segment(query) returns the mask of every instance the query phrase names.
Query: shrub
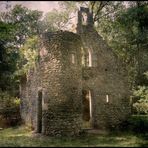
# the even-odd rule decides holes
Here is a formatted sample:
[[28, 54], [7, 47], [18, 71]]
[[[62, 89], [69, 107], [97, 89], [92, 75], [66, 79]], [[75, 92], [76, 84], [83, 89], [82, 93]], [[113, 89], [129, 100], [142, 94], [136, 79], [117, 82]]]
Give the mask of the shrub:
[[148, 133], [148, 115], [132, 115], [132, 116], [128, 118], [129, 119], [121, 123], [119, 127], [120, 131], [124, 131], [128, 132], [126, 131], [133, 132], [142, 134], [144, 133]]
[[147, 133], [148, 131], [148, 115], [132, 115], [127, 121], [127, 129], [134, 132], [139, 133]]
[[12, 108], [19, 107], [20, 103], [20, 99], [19, 98], [10, 96], [7, 92], [4, 92], [0, 91], [0, 108], [4, 109], [5, 108]]
[[137, 111], [138, 114], [142, 114], [140, 113], [144, 114], [148, 114], [148, 87], [146, 86], [139, 86], [137, 90], [134, 91], [134, 96], [138, 98], [139, 98], [139, 100], [133, 104], [133, 108]]
[[20, 103], [20, 99], [15, 97], [10, 96], [7, 92], [4, 92], [0, 91], [0, 126], [3, 127], [12, 126], [18, 124], [20, 120], [20, 107], [19, 109]]

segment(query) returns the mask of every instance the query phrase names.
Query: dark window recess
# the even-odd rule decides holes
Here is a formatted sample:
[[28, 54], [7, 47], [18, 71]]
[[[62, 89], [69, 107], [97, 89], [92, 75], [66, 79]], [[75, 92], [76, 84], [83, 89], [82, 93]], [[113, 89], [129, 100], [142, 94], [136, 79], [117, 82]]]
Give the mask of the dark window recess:
[[37, 104], [38, 102], [37, 107], [37, 132], [40, 133], [42, 132], [42, 91], [39, 91], [38, 94], [38, 100]]

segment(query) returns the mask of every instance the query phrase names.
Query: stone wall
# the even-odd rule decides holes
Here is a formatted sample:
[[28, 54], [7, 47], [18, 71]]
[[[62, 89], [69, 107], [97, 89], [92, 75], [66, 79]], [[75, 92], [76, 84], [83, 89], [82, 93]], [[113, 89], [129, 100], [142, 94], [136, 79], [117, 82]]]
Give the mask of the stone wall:
[[[93, 27], [89, 26], [83, 26], [83, 31], [84, 32], [80, 33], [82, 40], [83, 38], [83, 43], [85, 51], [87, 51], [87, 49], [90, 49], [92, 55], [92, 59], [95, 58], [93, 57], [95, 54], [97, 60], [94, 61], [92, 60], [92, 65], [91, 67], [85, 66], [82, 71], [83, 71], [83, 84], [82, 82], [83, 89], [87, 89], [91, 90], [92, 96], [92, 111], [93, 115], [92, 120], [92, 126], [94, 127], [101, 128], [105, 128], [114, 127], [121, 123], [122, 122], [127, 119], [127, 118], [130, 114], [129, 93], [129, 89], [127, 80], [127, 76], [126, 72], [114, 53], [113, 53], [112, 49], [108, 47], [108, 46], [98, 33], [97, 33]], [[105, 95], [108, 95], [109, 102], [107, 102], [107, 96]]]
[[[43, 122], [44, 120], [43, 126], [44, 128], [43, 133], [49, 135], [64, 135], [68, 134], [69, 135], [78, 134], [81, 126], [81, 89], [81, 60], [80, 62], [81, 52], [80, 53], [81, 44], [80, 37], [74, 33], [66, 32], [60, 32], [52, 34], [52, 38], [48, 37], [48, 34], [44, 35], [46, 36], [43, 44], [44, 44], [47, 51], [47, 55], [42, 58], [40, 63], [41, 69], [42, 80], [43, 98], [45, 106], [48, 106], [44, 109]], [[75, 58], [75, 63], [72, 63], [71, 55], [74, 54]]]
[[40, 85], [40, 76], [38, 64], [33, 68], [28, 71], [27, 75], [24, 75], [24, 76], [21, 81], [20, 89], [21, 99], [21, 116], [23, 121], [26, 125], [30, 126], [35, 130], [37, 130], [37, 103], [38, 93], [38, 89]]
[[[22, 90], [21, 89], [22, 96], [22, 100], [24, 108], [22, 106], [22, 116], [27, 123], [31, 123], [33, 127], [37, 130], [37, 124], [38, 110], [37, 106], [38, 100], [38, 90], [42, 91], [42, 110], [43, 108], [42, 117], [42, 133], [48, 135], [52, 135], [56, 136], [63, 135], [75, 135], [79, 134], [81, 127], [82, 119], [81, 102], [82, 84], [81, 79], [82, 81], [81, 54], [81, 40], [79, 36], [73, 33], [67, 32], [56, 32], [54, 33], [48, 33], [44, 34], [41, 40], [42, 42], [40, 53], [40, 58], [36, 68], [28, 73], [27, 83], [21, 86]], [[74, 64], [72, 61], [72, 54], [74, 57]]]
[[[116, 127], [125, 120], [127, 119], [130, 114], [129, 95], [129, 91], [126, 72], [121, 64], [112, 50], [95, 30], [91, 24], [92, 22], [92, 14], [85, 10], [89, 16], [88, 25], [82, 25], [82, 22], [78, 22], [77, 34], [65, 31], [64, 32], [60, 31], [52, 33], [44, 33], [41, 39], [41, 43], [39, 60], [35, 67], [29, 71], [26, 78], [22, 79], [21, 87], [20, 87], [22, 103], [21, 104], [21, 113], [25, 123], [32, 125], [38, 132], [39, 121], [38, 114], [39, 114], [38, 103], [38, 91], [42, 92], [42, 133], [46, 135], [56, 136], [65, 135], [78, 135], [82, 127], [82, 114], [83, 110], [82, 97], [82, 90], [90, 90], [91, 94], [92, 111], [92, 115], [91, 119], [92, 123], [92, 127], [101, 128], [109, 128]], [[91, 65], [87, 65], [88, 60], [86, 56], [91, 53], [92, 62]], [[84, 63], [85, 63], [82, 67], [82, 57], [85, 57]], [[82, 13], [78, 12], [80, 17]], [[79, 17], [79, 21], [81, 21]]]

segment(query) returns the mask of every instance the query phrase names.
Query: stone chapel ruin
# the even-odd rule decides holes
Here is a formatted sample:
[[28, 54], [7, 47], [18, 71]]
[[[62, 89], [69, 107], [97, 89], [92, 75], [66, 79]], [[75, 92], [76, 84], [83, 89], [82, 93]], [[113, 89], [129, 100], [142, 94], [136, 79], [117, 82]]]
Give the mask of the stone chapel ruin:
[[[82, 129], [87, 128], [107, 129], [116, 127], [126, 120], [130, 114], [129, 91], [126, 73], [112, 50], [101, 37], [94, 28], [93, 23], [93, 17], [88, 8], [81, 7], [78, 13], [77, 33], [68, 32], [68, 31], [47, 32], [42, 34], [41, 41], [40, 56], [35, 68], [31, 69], [27, 75], [21, 78], [20, 95], [21, 93], [21, 115], [24, 122], [32, 126], [36, 132], [51, 136], [60, 135], [78, 135]], [[86, 18], [82, 19], [85, 13]]]

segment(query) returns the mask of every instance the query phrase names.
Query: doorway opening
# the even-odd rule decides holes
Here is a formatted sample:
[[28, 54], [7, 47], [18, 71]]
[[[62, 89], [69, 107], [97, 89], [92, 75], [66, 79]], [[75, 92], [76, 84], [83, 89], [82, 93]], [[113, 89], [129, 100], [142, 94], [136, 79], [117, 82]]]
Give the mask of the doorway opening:
[[91, 91], [89, 90], [82, 90], [82, 97], [83, 111], [82, 117], [83, 121], [83, 128], [84, 128], [88, 129], [92, 127], [92, 100]]
[[37, 106], [37, 133], [42, 133], [42, 91], [38, 91], [38, 95]]

